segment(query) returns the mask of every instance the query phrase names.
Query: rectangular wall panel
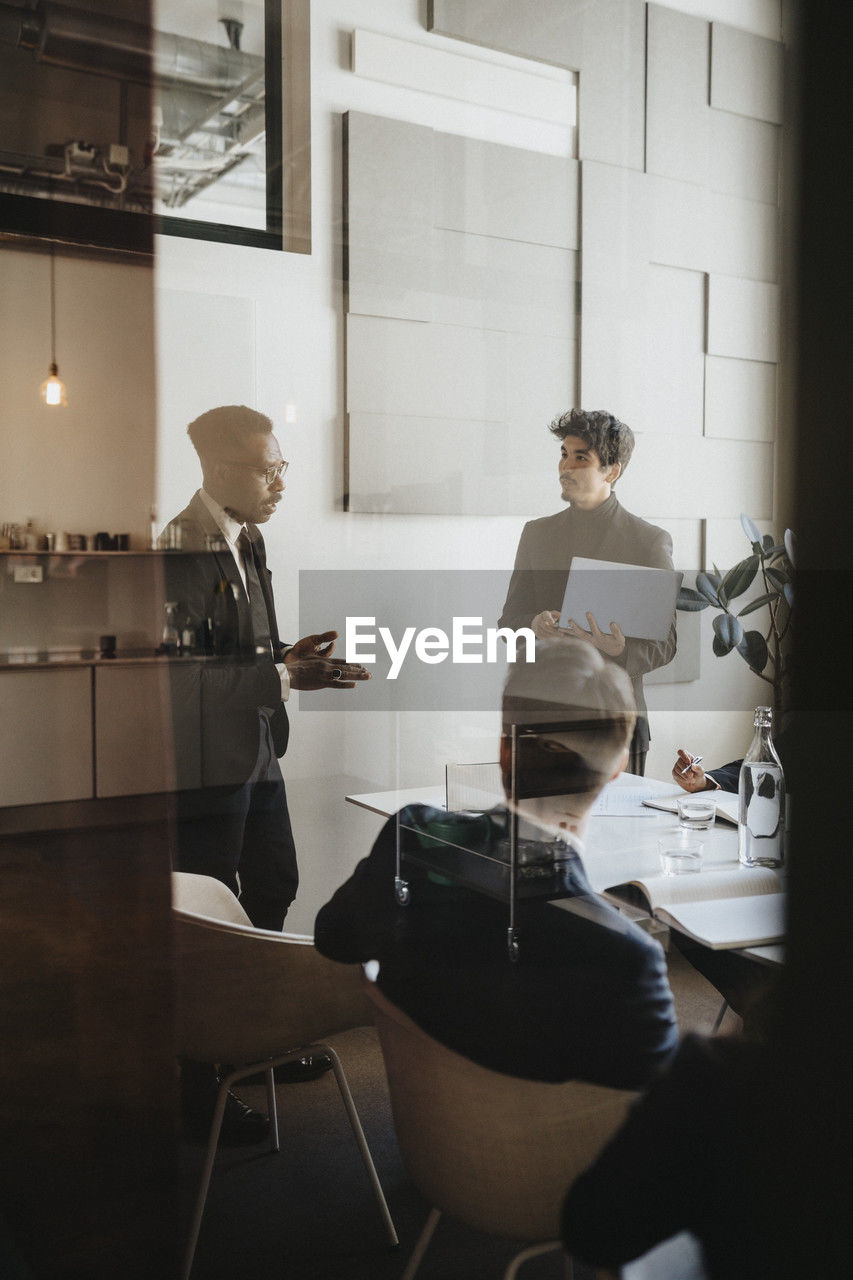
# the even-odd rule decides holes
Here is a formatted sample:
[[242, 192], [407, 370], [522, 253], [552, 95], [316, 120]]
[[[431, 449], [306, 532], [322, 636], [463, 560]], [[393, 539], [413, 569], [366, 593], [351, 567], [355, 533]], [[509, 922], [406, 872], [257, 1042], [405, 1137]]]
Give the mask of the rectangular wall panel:
[[567, 338], [574, 331], [573, 316], [578, 254], [569, 250], [439, 229], [434, 232], [435, 251], [432, 282], [434, 320], [441, 323]]
[[580, 71], [579, 94], [579, 152], [583, 157], [641, 170], [643, 166], [644, 30], [645, 7], [641, 0], [555, 0], [537, 0], [536, 4], [509, 3], [505, 0], [432, 0], [429, 28], [434, 32]]
[[503, 111], [511, 111], [571, 127], [577, 123], [576, 86], [569, 71], [538, 74], [448, 52], [444, 48], [399, 39], [360, 29], [353, 31], [352, 70], [357, 75], [417, 91], [439, 95]]
[[765, 362], [777, 362], [779, 357], [779, 288], [775, 285], [715, 275], [709, 277], [708, 312], [708, 354]]
[[584, 161], [582, 171], [582, 304], [580, 393], [581, 403], [609, 409], [632, 426], [642, 430], [647, 424], [645, 391], [646, 371], [647, 316], [649, 300], [647, 189], [645, 175], [633, 171]]
[[345, 194], [348, 229], [347, 256], [348, 305], [351, 312], [420, 320], [432, 319], [431, 271], [433, 222], [433, 131], [427, 128], [350, 111], [345, 120], [347, 160]]
[[707, 191], [706, 217], [707, 258], [704, 269], [709, 272], [774, 283], [779, 279], [779, 212], [775, 203], [765, 203], [724, 194], [716, 191]]
[[348, 403], [349, 412], [480, 420], [503, 422], [505, 415], [505, 391], [506, 337], [503, 333], [382, 318], [349, 315], [347, 327]]
[[438, 132], [435, 139], [436, 226], [444, 228], [571, 249], [578, 247], [577, 190], [578, 165], [576, 161]]
[[716, 437], [762, 441], [771, 441], [775, 438], [777, 379], [777, 366], [771, 363], [707, 356], [705, 376], [705, 435]]
[[723, 112], [709, 110], [708, 115], [709, 126], [708, 167], [704, 181], [714, 190], [748, 199], [774, 204], [778, 202], [780, 132], [779, 126]]
[[691, 269], [773, 282], [778, 279], [778, 211], [775, 205], [734, 197], [686, 182], [648, 174], [650, 245], [650, 258], [654, 262]]
[[710, 100], [712, 107], [776, 124], [783, 124], [783, 47], [780, 43], [722, 23], [712, 22]]
[[738, 518], [741, 511], [748, 511], [755, 519], [768, 518], [772, 510], [773, 448], [770, 444], [701, 438], [691, 439], [642, 433], [628, 468], [618, 487], [619, 500], [630, 510], [641, 513], [654, 507], [666, 527], [667, 518], [691, 518], [700, 512], [709, 517]]
[[701, 436], [703, 420], [705, 311], [705, 276], [701, 273], [652, 264], [649, 268], [649, 285], [645, 368], [645, 430], [688, 436]]
[[[510, 425], [442, 418], [408, 417], [352, 413], [349, 418], [349, 480], [348, 507], [349, 511], [412, 514], [520, 515], [529, 517], [554, 509], [560, 499], [556, 479], [556, 448], [543, 427], [535, 443], [549, 447], [554, 456], [553, 474], [529, 466], [529, 439]], [[519, 460], [523, 456], [528, 465], [520, 471]]]
[[707, 183], [709, 151], [708, 126], [708, 58], [709, 26], [705, 20], [649, 3], [648, 10], [646, 112], [646, 172], [703, 185]]

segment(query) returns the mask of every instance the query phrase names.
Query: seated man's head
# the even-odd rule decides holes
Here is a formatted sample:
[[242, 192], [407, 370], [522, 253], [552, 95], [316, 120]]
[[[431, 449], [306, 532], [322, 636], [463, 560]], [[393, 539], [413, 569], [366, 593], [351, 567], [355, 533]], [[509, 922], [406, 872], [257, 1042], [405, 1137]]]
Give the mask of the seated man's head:
[[270, 418], [245, 406], [220, 406], [202, 414], [189, 425], [188, 434], [198, 454], [202, 467], [205, 491], [240, 522], [263, 523], [272, 517], [284, 489], [283, 477], [286, 466]]
[[605, 784], [624, 769], [637, 713], [628, 675], [589, 644], [579, 640], [559, 639], [537, 644], [535, 662], [512, 665], [504, 689], [502, 709], [501, 770], [507, 799], [520, 811], [549, 826], [582, 832], [594, 800]]
[[572, 409], [554, 419], [548, 428], [561, 442], [559, 468], [562, 499], [581, 509], [594, 509], [609, 497], [613, 485], [628, 465], [634, 446], [634, 435], [630, 428], [607, 411], [599, 410], [587, 411]]

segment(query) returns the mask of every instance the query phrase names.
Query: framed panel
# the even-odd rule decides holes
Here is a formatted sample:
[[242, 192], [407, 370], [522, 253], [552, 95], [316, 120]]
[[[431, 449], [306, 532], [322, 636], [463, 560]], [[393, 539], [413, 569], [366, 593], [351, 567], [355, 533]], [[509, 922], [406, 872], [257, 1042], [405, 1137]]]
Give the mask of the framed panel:
[[712, 107], [780, 125], [783, 121], [783, 44], [715, 21], [711, 26], [710, 103]]
[[[189, 6], [177, 0], [118, 0], [106, 10], [77, 0], [21, 10], [13, 40], [0, 45], [0, 113], [5, 122], [0, 141], [0, 229], [13, 234], [150, 254], [154, 232], [273, 248], [310, 249], [304, 210], [310, 210], [310, 184], [305, 184], [305, 156], [311, 145], [303, 99], [308, 91], [307, 0], [249, 0], [240, 6], [241, 19], [221, 19], [215, 0]], [[292, 67], [294, 50], [306, 61], [300, 73], [287, 76], [286, 109], [282, 110], [282, 66]]]

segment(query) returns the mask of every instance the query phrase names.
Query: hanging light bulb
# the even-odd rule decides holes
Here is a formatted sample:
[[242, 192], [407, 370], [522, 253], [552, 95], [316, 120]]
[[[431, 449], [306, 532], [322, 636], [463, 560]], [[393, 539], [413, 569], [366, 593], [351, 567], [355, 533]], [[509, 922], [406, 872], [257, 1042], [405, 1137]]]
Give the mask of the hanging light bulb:
[[51, 360], [48, 377], [40, 386], [40, 397], [47, 406], [67, 406], [67, 395], [65, 385], [58, 375], [58, 366], [56, 361], [55, 342], [55, 266], [54, 247], [51, 243], [50, 258], [51, 329]]
[[58, 365], [53, 361], [50, 366], [49, 376], [42, 384], [40, 390], [41, 398], [47, 406], [67, 406], [67, 395], [65, 385], [58, 375]]

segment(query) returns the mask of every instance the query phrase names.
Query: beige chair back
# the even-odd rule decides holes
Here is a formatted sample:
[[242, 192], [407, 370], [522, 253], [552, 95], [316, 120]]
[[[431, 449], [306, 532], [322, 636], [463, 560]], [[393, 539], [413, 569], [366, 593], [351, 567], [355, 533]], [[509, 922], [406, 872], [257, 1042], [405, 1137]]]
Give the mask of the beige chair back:
[[588, 1166], [621, 1123], [636, 1093], [576, 1082], [555, 1084], [527, 1081], [488, 1070], [439, 1044], [383, 996], [373, 984], [365, 982], [385, 1061], [396, 1133], [405, 1165], [415, 1184], [431, 1205], [484, 1232], [512, 1238], [540, 1240], [558, 1238], [561, 1203], [571, 1183]]
[[[229, 889], [208, 877], [174, 873], [177, 1048], [179, 1055], [201, 1061], [238, 1064], [259, 1061], [371, 1022], [370, 1009], [363, 993], [359, 967], [341, 965], [325, 959], [316, 950], [310, 937], [254, 929]], [[189, 901], [204, 909], [197, 914], [186, 909]]]
[[172, 902], [175, 909], [182, 912], [243, 925], [251, 926], [251, 921], [237, 898], [221, 881], [211, 876], [175, 871], [172, 875]]

